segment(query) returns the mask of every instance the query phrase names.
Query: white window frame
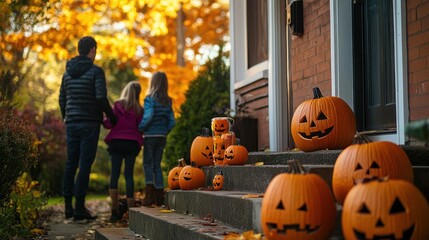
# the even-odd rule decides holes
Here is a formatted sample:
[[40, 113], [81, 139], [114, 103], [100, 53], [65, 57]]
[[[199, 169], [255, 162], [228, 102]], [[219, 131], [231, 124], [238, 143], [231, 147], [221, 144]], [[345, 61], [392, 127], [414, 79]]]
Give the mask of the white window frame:
[[[331, 61], [332, 95], [340, 97], [346, 101], [353, 110], [353, 97], [353, 69], [352, 46], [352, 1], [346, 1], [330, 0], [330, 7], [331, 49]], [[406, 10], [405, 1], [397, 0], [393, 0], [394, 22], [394, 47], [395, 51], [394, 55], [395, 69], [396, 101], [396, 133], [392, 134], [371, 135], [372, 140], [381, 140], [394, 142], [398, 144], [405, 144], [406, 140], [405, 132], [405, 128], [409, 118], [408, 101], [408, 81], [406, 31]]]
[[235, 110], [235, 90], [250, 84], [256, 81], [264, 78], [268, 78], [268, 60], [262, 62], [247, 69], [248, 64], [247, 43], [247, 33], [246, 0], [230, 0], [230, 33], [231, 49], [230, 58], [231, 68], [230, 101], [230, 105], [231, 109]]

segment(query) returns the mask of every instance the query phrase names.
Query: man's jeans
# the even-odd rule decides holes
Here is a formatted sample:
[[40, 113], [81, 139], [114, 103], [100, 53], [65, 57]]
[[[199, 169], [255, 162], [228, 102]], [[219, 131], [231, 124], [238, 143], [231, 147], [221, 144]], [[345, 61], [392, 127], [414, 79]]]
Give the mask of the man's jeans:
[[[67, 160], [65, 165], [65, 169], [63, 187], [63, 193], [65, 197], [71, 197], [74, 195], [78, 201], [78, 199], [84, 201], [88, 187], [89, 181], [89, 176], [91, 171], [91, 167], [95, 159], [98, 143], [100, 131], [100, 123], [92, 122], [81, 122], [77, 123], [69, 123], [66, 125], [67, 155]], [[75, 179], [77, 168], [79, 168], [79, 171], [75, 181]]]

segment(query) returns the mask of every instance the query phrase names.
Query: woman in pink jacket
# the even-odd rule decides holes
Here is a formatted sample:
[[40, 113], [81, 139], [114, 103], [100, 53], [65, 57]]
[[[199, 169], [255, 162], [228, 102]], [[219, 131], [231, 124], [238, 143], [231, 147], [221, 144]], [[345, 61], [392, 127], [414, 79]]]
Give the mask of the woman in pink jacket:
[[111, 157], [111, 173], [109, 189], [109, 193], [112, 201], [111, 206], [112, 211], [110, 220], [114, 222], [121, 219], [118, 209], [118, 183], [122, 162], [123, 159], [125, 163], [124, 175], [126, 182], [126, 194], [128, 207], [135, 207], [134, 194], [134, 183], [133, 172], [136, 157], [140, 151], [143, 143], [142, 133], [139, 132], [138, 125], [142, 119], [143, 113], [143, 109], [139, 101], [139, 97], [141, 90], [140, 84], [136, 81], [133, 81], [128, 83], [122, 91], [120, 99], [115, 102], [113, 107], [113, 111], [117, 118], [117, 123], [113, 126], [108, 118], [104, 122], [104, 128], [111, 129], [104, 141], [108, 144], [108, 151]]

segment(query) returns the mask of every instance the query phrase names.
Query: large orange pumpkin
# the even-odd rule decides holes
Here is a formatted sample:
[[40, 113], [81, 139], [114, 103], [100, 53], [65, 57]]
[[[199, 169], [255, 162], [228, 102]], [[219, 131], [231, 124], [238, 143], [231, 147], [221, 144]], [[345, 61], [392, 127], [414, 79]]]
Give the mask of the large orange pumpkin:
[[397, 145], [393, 143], [385, 141], [380, 141], [372, 142], [366, 137], [360, 134], [357, 134], [355, 140], [355, 144], [350, 145], [340, 153], [334, 165], [332, 181], [332, 188], [336, 199], [338, 203], [342, 204], [349, 190], [354, 186], [355, 182], [361, 179], [377, 177], [378, 178], [382, 178], [387, 176], [391, 179], [404, 179], [413, 182], [413, 172], [411, 163], [405, 151]]
[[178, 160], [179, 164], [175, 167], [170, 170], [168, 176], [168, 185], [171, 190], [179, 189], [180, 188], [179, 183], [179, 176], [181, 171], [186, 164], [183, 158]]
[[429, 239], [429, 204], [421, 192], [411, 182], [400, 179], [390, 179], [388, 180], [375, 180], [364, 183], [360, 183], [353, 187], [348, 194], [344, 202], [342, 213], [342, 228], [345, 239], [407, 239], [418, 240]]
[[184, 167], [183, 168], [179, 175], [179, 183], [180, 189], [185, 190], [191, 190], [199, 188], [204, 186], [205, 182], [205, 173], [199, 168], [193, 165], [188, 165]]
[[204, 128], [203, 127], [201, 136], [197, 136], [193, 141], [191, 145], [190, 152], [190, 159], [191, 163], [193, 162], [199, 167], [204, 166], [208, 166], [213, 165], [213, 139], [209, 134], [209, 130], [208, 128]]
[[248, 159], [248, 152], [246, 148], [244, 146], [240, 145], [239, 139], [237, 139], [237, 143], [236, 145], [232, 145], [226, 148], [224, 155], [224, 160], [227, 165], [242, 165], [246, 163]]
[[354, 114], [346, 102], [340, 98], [336, 97], [323, 97], [318, 87], [313, 89], [314, 98], [310, 100], [305, 101], [298, 106], [293, 115], [291, 123], [291, 133], [297, 148], [307, 152], [311, 151], [327, 149], [343, 149], [352, 143], [354, 135], [356, 132], [356, 122]]
[[269, 184], [263, 198], [261, 210], [261, 225], [267, 239], [301, 239], [316, 240], [327, 239], [334, 231], [336, 215], [336, 208], [332, 194], [326, 182], [318, 175], [309, 173], [305, 173], [300, 163], [296, 160], [288, 161], [290, 172], [276, 175]]

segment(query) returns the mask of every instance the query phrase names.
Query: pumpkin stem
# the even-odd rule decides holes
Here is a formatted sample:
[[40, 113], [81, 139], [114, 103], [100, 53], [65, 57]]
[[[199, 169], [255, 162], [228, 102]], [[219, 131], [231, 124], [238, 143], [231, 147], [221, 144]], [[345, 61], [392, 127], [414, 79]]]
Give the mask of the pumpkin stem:
[[372, 142], [370, 138], [365, 135], [357, 133], [356, 134], [354, 138], [354, 142], [352, 143], [357, 144], [365, 144], [370, 143]]
[[294, 174], [305, 174], [306, 172], [304, 168], [300, 162], [299, 160], [293, 159], [287, 162], [289, 167], [289, 171], [287, 172]]
[[184, 158], [182, 158], [178, 160], [178, 165], [179, 167], [183, 167], [186, 166], [186, 162], [185, 162]]
[[202, 128], [202, 132], [201, 136], [206, 137], [210, 136], [209, 135], [209, 129], [205, 127]]
[[319, 88], [318, 87], [314, 87], [313, 90], [313, 92], [314, 98], [312, 99], [316, 99], [324, 97], [323, 96]]

